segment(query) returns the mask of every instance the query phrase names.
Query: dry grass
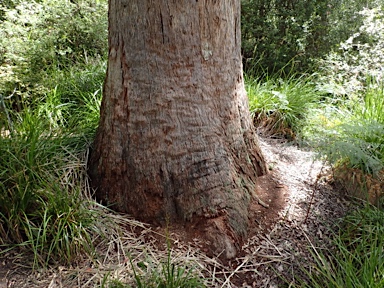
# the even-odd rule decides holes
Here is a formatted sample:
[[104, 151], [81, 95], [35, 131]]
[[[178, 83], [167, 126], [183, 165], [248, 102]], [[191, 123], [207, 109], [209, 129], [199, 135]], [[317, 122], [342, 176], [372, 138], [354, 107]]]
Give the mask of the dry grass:
[[379, 206], [381, 201], [384, 196], [384, 170], [379, 171], [376, 176], [369, 174], [365, 173], [360, 169], [356, 168], [352, 168], [344, 164], [333, 167], [333, 177], [336, 184], [340, 185], [343, 191], [349, 196], [355, 197], [360, 199], [369, 201], [373, 205]]
[[[301, 152], [293, 147], [275, 147], [270, 156], [276, 158], [276, 169], [289, 178], [280, 180], [291, 187], [291, 198], [287, 204], [288, 212], [282, 211], [284, 215], [268, 232], [260, 230], [260, 234], [250, 238], [243, 248], [243, 255], [224, 265], [218, 259], [209, 257], [204, 253], [198, 239], [191, 239], [191, 243], [185, 243], [174, 233], [165, 233], [133, 219], [126, 215], [116, 213], [96, 203], [91, 208], [99, 215], [91, 236], [95, 247], [94, 254], [79, 254], [69, 266], [50, 265], [47, 269], [31, 270], [31, 252], [22, 254], [11, 251], [3, 255], [0, 264], [0, 287], [41, 287], [109, 287], [110, 282], [116, 280], [128, 287], [137, 287], [135, 273], [144, 281], [160, 274], [169, 256], [171, 263], [191, 271], [195, 277], [202, 279], [206, 287], [270, 287], [283, 281], [294, 282], [294, 276], [301, 271], [303, 265], [309, 266], [308, 240], [304, 235], [327, 235], [327, 228], [319, 222], [318, 213], [329, 216], [334, 207], [328, 203], [338, 204], [335, 199], [325, 203], [325, 199], [331, 198], [327, 191], [325, 195], [318, 194], [311, 207], [311, 212], [306, 222], [307, 208], [312, 199], [310, 193], [317, 174], [308, 172], [312, 162], [308, 162], [308, 153]], [[91, 201], [91, 192], [85, 175], [87, 154], [83, 153], [84, 159], [65, 167], [62, 174], [62, 185], [81, 183], [84, 201]], [[287, 171], [291, 171], [295, 175], [290, 175]], [[300, 174], [303, 178], [298, 180]]]
[[[192, 268], [195, 276], [203, 280], [208, 287], [232, 287], [231, 278], [241, 270], [245, 268], [246, 261], [233, 271], [221, 264], [215, 259], [208, 257], [196, 247], [161, 234], [153, 230], [147, 225], [132, 219], [125, 215], [117, 214], [102, 207], [95, 207], [95, 209], [103, 209], [104, 217], [99, 219], [98, 226], [107, 237], [100, 235], [94, 235], [94, 243], [96, 243], [96, 253], [94, 259], [80, 254], [77, 260], [71, 267], [53, 266], [45, 270], [38, 270], [34, 271], [21, 265], [28, 258], [27, 254], [22, 255], [10, 254], [6, 255], [7, 261], [11, 263], [3, 281], [6, 279], [8, 287], [102, 287], [103, 283], [107, 288], [109, 281], [116, 280], [131, 286], [135, 286], [135, 272], [142, 279], [150, 279], [154, 273], [161, 273], [161, 268], [167, 260], [169, 254], [171, 258], [171, 262], [182, 267]], [[166, 241], [171, 243], [172, 247], [168, 251]], [[163, 245], [159, 239], [164, 238]]]

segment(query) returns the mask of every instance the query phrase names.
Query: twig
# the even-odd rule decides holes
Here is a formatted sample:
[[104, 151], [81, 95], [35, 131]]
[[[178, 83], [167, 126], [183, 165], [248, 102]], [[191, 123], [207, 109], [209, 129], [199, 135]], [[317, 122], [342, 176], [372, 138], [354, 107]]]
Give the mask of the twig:
[[230, 284], [230, 279], [245, 265], [249, 260], [249, 259], [247, 256], [242, 263], [227, 277], [225, 282], [222, 284], [221, 288], [226, 287], [224, 286]]

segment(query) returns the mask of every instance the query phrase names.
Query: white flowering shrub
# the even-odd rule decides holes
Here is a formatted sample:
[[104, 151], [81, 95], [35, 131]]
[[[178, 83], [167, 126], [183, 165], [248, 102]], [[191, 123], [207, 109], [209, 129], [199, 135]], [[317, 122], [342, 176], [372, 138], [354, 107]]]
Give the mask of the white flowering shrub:
[[88, 58], [97, 57], [103, 57], [107, 52], [107, 0], [87, 0], [73, 1], [65, 0], [59, 1], [47, 0], [45, 1], [17, 1], [16, 5], [1, 6], [2, 16], [0, 20], [0, 94], [7, 96], [16, 91], [16, 94], [29, 97], [31, 92], [36, 93], [43, 89], [42, 80], [49, 79], [51, 71], [63, 70], [75, 64], [86, 62]]
[[363, 18], [363, 24], [359, 29], [344, 42], [340, 43], [338, 51], [331, 52], [325, 59], [320, 61], [320, 65], [322, 88], [333, 95], [338, 95], [338, 94], [351, 96], [372, 87], [378, 87], [383, 84], [384, 62], [384, 14], [380, 6], [372, 9], [365, 9], [358, 12]]

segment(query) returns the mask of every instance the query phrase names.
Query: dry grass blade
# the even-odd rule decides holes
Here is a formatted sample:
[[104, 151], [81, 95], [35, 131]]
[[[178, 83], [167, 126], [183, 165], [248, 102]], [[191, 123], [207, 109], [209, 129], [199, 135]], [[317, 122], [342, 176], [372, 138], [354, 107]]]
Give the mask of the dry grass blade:
[[233, 287], [230, 284], [230, 280], [236, 273], [240, 271], [245, 264], [248, 263], [249, 259], [248, 257], [245, 257], [241, 264], [227, 277], [226, 278], [225, 282], [223, 283], [221, 287], [223, 288], [227, 286], [228, 287]]

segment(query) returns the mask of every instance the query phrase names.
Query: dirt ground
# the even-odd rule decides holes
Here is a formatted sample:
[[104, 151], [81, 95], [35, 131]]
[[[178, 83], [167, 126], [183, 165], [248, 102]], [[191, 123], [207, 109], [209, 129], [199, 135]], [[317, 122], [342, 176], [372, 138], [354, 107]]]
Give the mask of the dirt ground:
[[241, 252], [236, 259], [223, 262], [228, 270], [224, 273], [225, 282], [217, 287], [290, 287], [298, 282], [298, 278], [305, 279], [311, 272], [313, 260], [312, 248], [327, 250], [330, 245], [329, 238], [331, 232], [337, 222], [353, 205], [340, 192], [335, 190], [332, 184], [332, 170], [324, 161], [317, 159], [315, 153], [299, 147], [296, 143], [282, 139], [260, 136], [260, 145], [269, 167], [269, 174], [259, 178], [257, 186], [257, 195], [261, 201], [254, 201], [251, 205], [250, 213], [251, 221], [248, 241], [242, 245]]
[[[312, 260], [311, 247], [327, 249], [330, 230], [340, 217], [344, 215], [351, 205], [349, 201], [345, 200], [330, 184], [330, 168], [321, 161], [314, 159], [315, 153], [300, 148], [294, 143], [288, 143], [284, 140], [265, 137], [260, 137], [260, 145], [271, 173], [258, 179], [258, 194], [261, 201], [255, 201], [251, 207], [251, 224], [249, 238], [241, 247], [241, 251], [235, 259], [224, 262], [206, 255], [205, 246], [199, 239], [179, 240], [183, 238], [180, 231], [170, 228], [164, 241], [164, 231], [158, 228], [131, 222], [122, 225], [127, 227], [135, 225], [103, 246], [99, 245], [99, 255], [104, 255], [104, 260], [94, 262], [84, 259], [70, 267], [53, 267], [48, 270], [32, 271], [22, 266], [31, 260], [15, 255], [6, 254], [0, 258], [0, 287], [100, 287], [105, 279], [118, 279], [129, 284], [133, 276], [129, 263], [133, 265], [147, 263], [151, 257], [152, 264], [145, 264], [148, 271], [162, 264], [160, 259], [158, 263], [153, 259], [167, 257], [166, 242], [170, 240], [172, 245], [172, 259], [178, 263], [193, 263], [201, 278], [211, 279], [207, 284], [212, 287], [290, 287], [297, 282], [297, 277], [306, 277], [306, 272], [310, 273]], [[124, 251], [130, 251], [129, 262], [127, 256]]]
[[260, 190], [265, 192], [261, 196], [263, 201], [269, 204], [269, 209], [255, 205], [255, 221], [258, 225], [254, 227], [253, 234], [243, 246], [243, 257], [233, 262], [233, 267], [242, 267], [237, 274], [233, 276], [231, 287], [289, 287], [298, 282], [297, 278], [305, 278], [307, 272], [311, 274], [312, 255], [310, 251], [312, 246], [321, 249], [328, 249], [331, 230], [337, 222], [351, 207], [351, 203], [331, 186], [332, 176], [330, 167], [320, 160], [316, 160], [315, 153], [301, 149], [294, 143], [272, 138], [260, 138], [260, 144], [269, 166], [271, 173], [259, 182]]

